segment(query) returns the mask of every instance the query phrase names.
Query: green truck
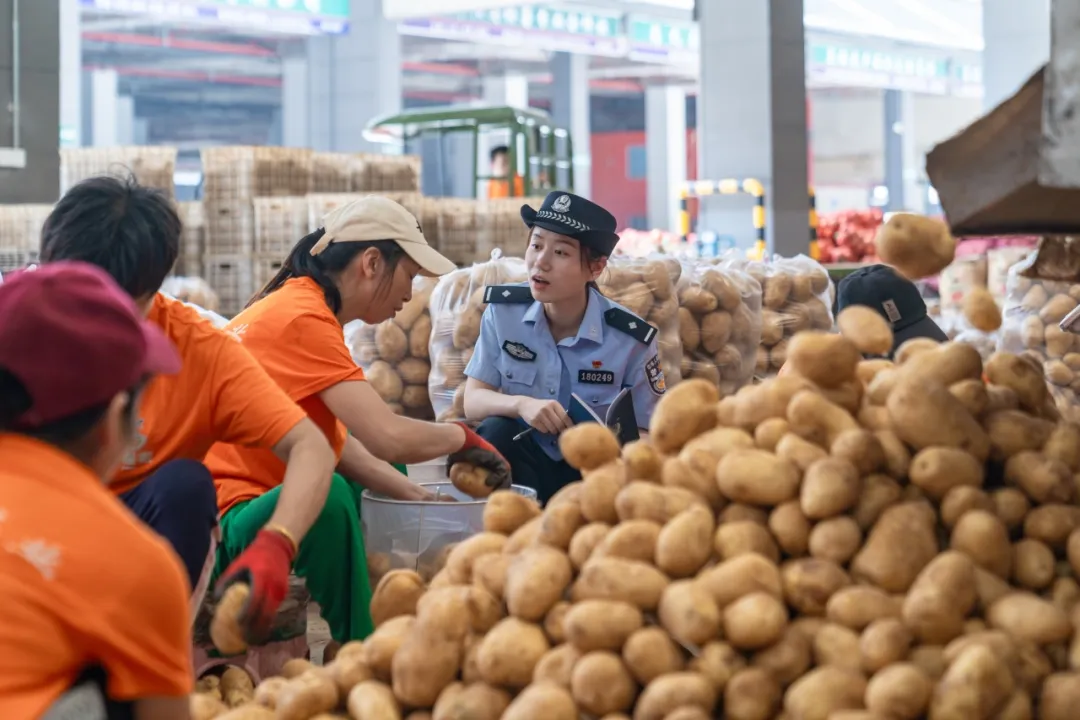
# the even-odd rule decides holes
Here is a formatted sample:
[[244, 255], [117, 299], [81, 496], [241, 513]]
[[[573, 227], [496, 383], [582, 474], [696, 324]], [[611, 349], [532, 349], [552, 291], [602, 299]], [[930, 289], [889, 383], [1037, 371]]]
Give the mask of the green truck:
[[[502, 106], [452, 106], [412, 110], [373, 119], [364, 130], [367, 141], [401, 144], [407, 153], [421, 154], [421, 144], [434, 142], [440, 160], [448, 157], [451, 144], [472, 159], [471, 197], [484, 197], [490, 182], [506, 182], [506, 191], [501, 196], [535, 197], [554, 189], [574, 190], [573, 145], [568, 130], [555, 125], [551, 117], [543, 111]], [[519, 180], [510, 183], [506, 177], [494, 177], [488, 173], [488, 151], [501, 144], [508, 148], [508, 165]], [[452, 195], [445, 188], [450, 185], [448, 168], [454, 162], [440, 162], [439, 183], [441, 192], [427, 192], [437, 195]]]

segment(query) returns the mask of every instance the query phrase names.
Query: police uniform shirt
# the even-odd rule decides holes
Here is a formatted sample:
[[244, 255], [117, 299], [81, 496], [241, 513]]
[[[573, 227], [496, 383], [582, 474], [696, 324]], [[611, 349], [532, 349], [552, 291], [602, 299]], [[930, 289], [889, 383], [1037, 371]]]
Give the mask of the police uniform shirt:
[[[655, 328], [593, 289], [589, 290], [588, 304], [577, 335], [555, 343], [541, 303], [533, 300], [528, 284], [489, 286], [485, 291], [485, 299], [489, 304], [483, 316], [480, 335], [472, 357], [465, 370], [467, 376], [490, 385], [506, 394], [558, 401], [564, 409], [569, 407], [571, 394], [575, 394], [601, 418], [605, 417], [609, 406], [623, 388], [630, 388], [639, 428], [647, 428], [656, 404], [665, 391], [664, 377], [659, 362]], [[550, 458], [562, 460], [557, 436], [536, 432], [532, 435]]]

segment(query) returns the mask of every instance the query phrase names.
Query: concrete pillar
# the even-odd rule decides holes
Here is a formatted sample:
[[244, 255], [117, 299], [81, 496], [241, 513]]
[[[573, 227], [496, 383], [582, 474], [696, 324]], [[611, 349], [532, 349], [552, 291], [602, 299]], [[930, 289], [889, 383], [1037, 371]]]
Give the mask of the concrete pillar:
[[115, 70], [101, 69], [90, 72], [90, 89], [91, 145], [95, 147], [108, 147], [120, 144], [118, 132], [120, 121], [120, 106], [118, 90], [118, 76]]
[[922, 213], [926, 211], [927, 203], [927, 184], [923, 179], [925, 175], [925, 156], [919, 149], [916, 137], [917, 132], [916, 127], [917, 121], [915, 109], [916, 94], [909, 91], [903, 91], [901, 101], [901, 148], [903, 175], [904, 198], [907, 209], [912, 212]]
[[79, 0], [59, 0], [60, 16], [60, 141], [61, 147], [80, 147], [82, 142], [82, 50]]
[[909, 91], [886, 90], [883, 94], [884, 111], [885, 185], [889, 192], [888, 211], [924, 212], [926, 205], [926, 186], [923, 180], [925, 160], [919, 152], [916, 139], [915, 94]]
[[[394, 152], [393, 146], [370, 143], [363, 138], [363, 130], [369, 121], [380, 115], [399, 112], [402, 106], [401, 39], [395, 22], [387, 20], [383, 13], [383, 0], [350, 0], [349, 34], [341, 36], [313, 38], [307, 42], [308, 119], [309, 145], [315, 149], [340, 152]], [[290, 97], [283, 99], [293, 106], [296, 101]]]
[[[335, 115], [333, 111], [336, 103], [335, 78], [331, 71], [334, 64], [334, 48], [335, 38], [315, 38], [307, 41], [306, 56], [307, 90], [306, 115], [307, 137], [311, 148], [317, 151], [329, 152], [338, 150], [335, 144]], [[294, 103], [297, 101], [283, 94], [282, 102]], [[319, 108], [321, 112], [316, 112], [314, 108]]]
[[281, 107], [271, 112], [270, 124], [268, 129], [266, 142], [268, 145], [281, 146], [285, 146], [283, 134], [283, 113]]
[[311, 133], [309, 119], [311, 111], [309, 65], [306, 53], [300, 52], [288, 55], [282, 58], [282, 89], [281, 106], [278, 120], [281, 144], [290, 147], [311, 147]]
[[889, 89], [883, 92], [884, 169], [884, 185], [888, 192], [887, 210], [893, 212], [906, 210], [904, 174], [903, 136], [907, 129], [903, 127], [902, 112], [903, 97], [901, 91]]
[[521, 108], [527, 108], [529, 104], [529, 97], [528, 82], [526, 76], [519, 74], [498, 74], [483, 76], [482, 81], [482, 94], [484, 103], [490, 105], [503, 105]]
[[651, 85], [646, 88], [645, 97], [647, 183], [647, 214], [649, 228], [679, 232], [679, 202], [676, 189], [687, 179], [687, 138], [686, 93], [681, 87], [670, 85]]
[[150, 144], [149, 139], [149, 121], [145, 118], [139, 117], [136, 115], [133, 120], [132, 127], [132, 143], [135, 145], [146, 145]]
[[982, 55], [983, 61], [984, 109], [991, 109], [1010, 96], [1042, 65], [1049, 61], [1051, 24], [1050, 11], [1050, 0], [1027, 0], [1020, 2], [1013, 0], [983, 0], [982, 19], [985, 46]]
[[[18, 34], [13, 33], [14, 3], [10, 0], [0, 0], [0, 203], [55, 203], [59, 189], [59, 140], [60, 112], [60, 20], [58, 3], [21, 0], [18, 7]], [[18, 63], [13, 62], [13, 51], [18, 48]], [[18, 76], [17, 96], [12, 80]]]
[[590, 57], [586, 55], [558, 52], [552, 58], [553, 86], [552, 115], [556, 124], [568, 130], [573, 144], [574, 192], [588, 198], [591, 193], [591, 96], [588, 77]]
[[122, 95], [117, 97], [116, 143], [119, 145], [135, 145], [135, 122], [136, 120], [134, 98], [129, 95]]
[[[769, 250], [787, 256], [807, 252], [809, 239], [808, 208], [804, 6], [803, 0], [710, 0], [697, 3], [701, 38], [701, 90], [698, 97], [699, 177], [705, 180], [753, 178], [763, 183], [766, 193], [766, 221]], [[741, 248], [751, 245], [754, 237], [750, 198], [710, 198], [703, 201], [700, 228], [732, 237]]]

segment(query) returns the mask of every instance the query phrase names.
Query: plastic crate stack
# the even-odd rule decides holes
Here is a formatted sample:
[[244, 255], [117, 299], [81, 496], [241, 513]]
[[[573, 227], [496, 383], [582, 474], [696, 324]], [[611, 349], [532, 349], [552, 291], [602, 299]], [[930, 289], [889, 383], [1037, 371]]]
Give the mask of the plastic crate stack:
[[203, 273], [203, 258], [205, 250], [205, 215], [203, 209], [203, 203], [199, 201], [177, 203], [177, 211], [182, 223], [182, 230], [179, 254], [171, 275], [182, 277], [201, 277]]
[[428, 224], [424, 221], [426, 217], [432, 220], [431, 225], [435, 225], [434, 219], [429, 215], [425, 216], [425, 208], [434, 207], [431, 200], [424, 197], [418, 193], [402, 192], [388, 192], [384, 193], [368, 192], [348, 193], [314, 193], [307, 196], [307, 229], [304, 234], [322, 226], [324, 217], [331, 212], [344, 205], [368, 195], [382, 195], [400, 204], [413, 214], [421, 224], [426, 237], [432, 246], [437, 246], [428, 233]]
[[311, 190], [313, 182], [313, 154], [311, 150], [273, 147], [219, 147], [204, 149], [201, 154], [204, 183], [203, 207], [206, 219], [204, 266], [203, 276], [219, 296], [223, 315], [232, 316], [241, 310], [257, 288], [255, 278], [257, 258], [256, 235], [255, 200], [265, 198], [294, 198], [307, 195]]
[[433, 201], [436, 212], [434, 224], [438, 230], [433, 234], [425, 232], [430, 242], [436, 246], [444, 256], [461, 266], [489, 260], [493, 250], [498, 249], [505, 255], [518, 255], [524, 252], [526, 234], [520, 214], [520, 208], [524, 203], [539, 209], [543, 198], [511, 198], [495, 200], [481, 200], [457, 198], [446, 198]]
[[37, 262], [42, 228], [53, 206], [46, 204], [25, 204], [21, 205], [0, 205], [0, 273], [7, 273]]
[[305, 235], [322, 226], [324, 217], [334, 210], [367, 194], [380, 194], [395, 200], [416, 215], [423, 199], [418, 193], [312, 193], [305, 196], [257, 198], [253, 201], [255, 229], [253, 264], [253, 284], [256, 292], [277, 274], [295, 244]]
[[254, 205], [255, 237], [254, 241], [253, 274], [254, 291], [258, 290], [277, 274], [294, 245], [309, 232], [308, 196], [255, 198]]
[[498, 249], [505, 255], [524, 255], [528, 233], [523, 223], [520, 212], [522, 205], [527, 204], [538, 210], [542, 204], [544, 198], [506, 198], [479, 202], [477, 212], [478, 226], [476, 256], [475, 261], [480, 262], [489, 259], [492, 251]]
[[352, 182], [351, 191], [359, 193], [419, 193], [421, 189], [421, 161], [419, 156], [407, 155], [384, 155], [359, 153], [352, 156]]
[[313, 179], [311, 193], [349, 193], [352, 189], [354, 156], [348, 153], [317, 152], [313, 154]]
[[102, 148], [66, 148], [60, 150], [61, 163], [60, 174], [62, 194], [76, 184], [89, 178], [106, 175], [116, 177], [133, 176], [141, 185], [162, 190], [171, 198], [175, 197], [174, 179], [178, 148], [162, 146], [119, 146]]

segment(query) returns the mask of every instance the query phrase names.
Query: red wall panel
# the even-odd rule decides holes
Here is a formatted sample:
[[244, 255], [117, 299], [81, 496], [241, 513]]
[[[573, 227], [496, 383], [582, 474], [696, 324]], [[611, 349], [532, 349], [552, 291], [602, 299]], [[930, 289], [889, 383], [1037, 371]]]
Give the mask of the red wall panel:
[[[593, 133], [591, 137], [592, 169], [592, 199], [616, 215], [620, 228], [628, 227], [632, 217], [646, 215], [647, 195], [645, 179], [629, 179], [628, 174], [628, 151], [630, 147], [645, 144], [645, 132], [619, 132]], [[687, 180], [697, 179], [698, 152], [696, 129], [689, 129], [687, 137]], [[809, 183], [813, 185], [813, 149], [808, 147], [808, 163]], [[697, 201], [691, 199], [689, 207], [692, 215], [697, 215]], [[807, 117], [809, 122], [811, 106], [807, 99]]]
[[[592, 183], [592, 199], [615, 215], [620, 228], [628, 228], [632, 217], [646, 215], [647, 199], [646, 179], [630, 179], [628, 164], [629, 149], [634, 146], [645, 146], [645, 132], [611, 132], [607, 133], [593, 133], [591, 137]], [[689, 129], [687, 140], [687, 167], [689, 179], [696, 179], [697, 161], [696, 131]]]

